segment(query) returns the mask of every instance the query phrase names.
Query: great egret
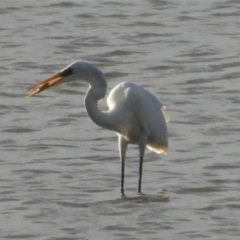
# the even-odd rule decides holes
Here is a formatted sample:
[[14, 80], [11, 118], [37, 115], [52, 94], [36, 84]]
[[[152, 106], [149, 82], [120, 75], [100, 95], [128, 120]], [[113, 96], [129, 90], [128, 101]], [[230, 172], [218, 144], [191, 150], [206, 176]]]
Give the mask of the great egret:
[[139, 171], [138, 192], [141, 193], [142, 167], [144, 154], [146, 146], [150, 149], [158, 153], [166, 152], [168, 147], [166, 122], [169, 120], [169, 116], [165, 108], [157, 99], [153, 94], [139, 86], [132, 83], [122, 82], [112, 89], [107, 99], [107, 102], [109, 109], [108, 111], [101, 111], [98, 107], [98, 101], [105, 97], [107, 88], [107, 83], [101, 70], [91, 64], [86, 62], [79, 61], [71, 64], [53, 76], [30, 87], [26, 91], [29, 98], [53, 86], [63, 83], [78, 81], [89, 83], [89, 88], [85, 97], [85, 107], [90, 118], [99, 126], [116, 132], [118, 136], [118, 142], [120, 157], [122, 165], [121, 170], [121, 193], [124, 194], [124, 173], [125, 157], [128, 144], [136, 144], [139, 146], [140, 158]]

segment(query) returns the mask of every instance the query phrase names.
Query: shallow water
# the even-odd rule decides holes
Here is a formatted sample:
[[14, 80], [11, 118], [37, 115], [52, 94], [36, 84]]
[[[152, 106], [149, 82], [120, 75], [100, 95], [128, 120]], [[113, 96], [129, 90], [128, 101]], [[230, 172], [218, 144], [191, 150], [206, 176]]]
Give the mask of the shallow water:
[[[120, 1], [69, 1], [17, 1], [3, 1], [0, 12], [1, 53], [0, 112], [1, 116], [0, 199], [0, 239], [49, 239], [53, 240], [96, 239], [238, 239], [240, 234], [239, 155], [239, 86], [239, 48], [240, 36], [239, 17], [240, 1], [183, 1]], [[138, 151], [135, 146], [130, 146], [127, 153], [126, 172], [126, 198], [120, 198], [120, 163], [118, 159], [117, 141], [115, 133], [99, 128], [88, 118], [83, 105], [83, 100], [87, 87], [76, 83], [57, 87], [30, 99], [25, 99], [23, 93], [25, 88], [59, 70], [77, 59], [88, 60], [103, 70], [109, 83], [109, 89], [121, 82], [127, 81], [137, 83], [155, 94], [167, 108], [172, 120], [168, 123], [169, 141], [169, 151], [167, 156], [146, 152], [143, 175], [143, 195], [137, 195]]]

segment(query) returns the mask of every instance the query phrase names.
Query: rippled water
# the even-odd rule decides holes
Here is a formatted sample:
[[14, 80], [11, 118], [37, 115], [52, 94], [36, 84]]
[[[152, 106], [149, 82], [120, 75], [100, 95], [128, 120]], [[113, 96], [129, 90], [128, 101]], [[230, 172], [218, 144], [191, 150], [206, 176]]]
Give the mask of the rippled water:
[[[143, 1], [34, 1], [2, 1], [0, 12], [1, 53], [0, 112], [1, 116], [0, 197], [0, 239], [49, 239], [53, 240], [94, 239], [225, 239], [238, 239], [240, 234], [240, 204], [239, 115], [239, 72], [240, 62], [239, 58], [240, 28], [239, 22], [240, 2], [236, 0], [222, 1], [153, 0]], [[88, 118], [83, 105], [83, 100], [87, 87], [77, 84], [60, 86], [45, 92], [32, 99], [24, 99], [23, 94], [25, 88], [79, 59], [89, 60], [104, 71], [110, 88], [123, 81], [135, 82], [154, 93], [167, 107], [172, 121], [168, 124], [169, 134], [169, 152], [167, 156], [146, 152], [143, 175], [143, 196], [137, 195], [138, 151], [135, 146], [130, 146], [127, 154], [126, 171], [126, 198], [120, 198], [120, 163], [118, 159], [117, 141], [115, 133], [99, 128]]]

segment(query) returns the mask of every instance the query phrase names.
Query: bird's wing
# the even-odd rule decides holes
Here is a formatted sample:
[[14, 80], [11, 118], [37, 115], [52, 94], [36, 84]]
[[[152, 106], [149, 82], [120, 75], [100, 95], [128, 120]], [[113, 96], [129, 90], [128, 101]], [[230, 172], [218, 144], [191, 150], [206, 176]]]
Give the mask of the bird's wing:
[[163, 104], [161, 107], [161, 110], [164, 116], [166, 122], [169, 122], [170, 120], [170, 116], [167, 111], [165, 106]]
[[146, 90], [134, 84], [129, 84], [125, 89], [125, 96], [126, 102], [131, 111], [134, 112], [140, 126], [147, 135], [150, 140], [151, 141], [157, 144], [161, 144], [167, 147], [167, 133], [166, 122], [170, 119], [165, 107], [160, 103], [156, 97]]

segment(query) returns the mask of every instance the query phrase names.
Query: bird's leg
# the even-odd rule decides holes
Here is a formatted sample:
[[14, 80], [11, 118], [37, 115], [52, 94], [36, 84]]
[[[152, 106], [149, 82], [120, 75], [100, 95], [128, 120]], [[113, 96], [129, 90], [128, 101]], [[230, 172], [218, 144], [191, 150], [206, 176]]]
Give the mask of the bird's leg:
[[124, 138], [123, 136], [119, 135], [118, 141], [120, 157], [121, 161], [121, 188], [120, 188], [122, 196], [124, 196], [124, 177], [125, 161], [125, 157], [128, 144], [128, 143]]
[[141, 193], [141, 188], [142, 174], [142, 169], [143, 161], [143, 157], [140, 156], [139, 170], [139, 174], [138, 189], [138, 193]]
[[147, 142], [147, 138], [146, 134], [142, 134], [139, 141], [139, 149], [140, 155], [139, 170], [139, 176], [138, 189], [138, 193], [141, 193], [141, 186], [142, 176], [142, 172], [143, 160], [146, 146]]
[[121, 158], [121, 185], [120, 190], [123, 197], [124, 195], [124, 174], [125, 162], [125, 158]]

